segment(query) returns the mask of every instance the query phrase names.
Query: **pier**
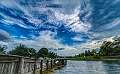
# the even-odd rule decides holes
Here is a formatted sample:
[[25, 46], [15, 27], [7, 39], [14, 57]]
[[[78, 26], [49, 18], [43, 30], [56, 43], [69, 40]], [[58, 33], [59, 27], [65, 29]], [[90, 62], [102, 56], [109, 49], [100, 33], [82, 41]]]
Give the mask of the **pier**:
[[33, 58], [25, 57], [13, 55], [0, 55], [0, 74], [43, 74], [44, 70], [45, 71], [51, 70], [58, 67], [62, 67], [66, 65], [67, 61], [63, 59], [59, 58], [53, 59], [45, 59], [41, 58], [37, 59]]

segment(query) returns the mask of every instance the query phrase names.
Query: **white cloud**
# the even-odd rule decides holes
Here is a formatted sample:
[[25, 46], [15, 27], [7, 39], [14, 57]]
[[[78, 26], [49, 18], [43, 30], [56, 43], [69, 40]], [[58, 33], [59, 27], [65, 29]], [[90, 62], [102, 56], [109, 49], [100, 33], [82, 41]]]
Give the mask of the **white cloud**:
[[[64, 50], [60, 50], [54, 52], [56, 52], [60, 55], [64, 55], [66, 56], [78, 54], [84, 52], [85, 50], [89, 50], [99, 48], [101, 46], [102, 42], [107, 40], [108, 41], [113, 41], [113, 37], [107, 38], [105, 38], [101, 40], [97, 40], [89, 41], [85, 43], [80, 44], [76, 44], [72, 46], [65, 45], [60, 42], [61, 41], [56, 39], [53, 37], [57, 34], [56, 33], [49, 31], [44, 31], [42, 32], [41, 32], [39, 37], [38, 37], [33, 40], [27, 40], [26, 38], [24, 39], [14, 39], [8, 42], [6, 42], [0, 41], [0, 45], [7, 45], [8, 47], [7, 51], [11, 50], [12, 49], [16, 46], [20, 44], [23, 44], [29, 47], [35, 48], [35, 49], [39, 50], [39, 49], [44, 47], [56, 49], [59, 48], [64, 48]], [[79, 38], [79, 36], [77, 36], [73, 39], [78, 40], [77, 38]]]
[[65, 50], [69, 50], [76, 49], [70, 46], [66, 45], [65, 45], [61, 43], [60, 42], [60, 41], [54, 38], [55, 34], [55, 33], [48, 31], [45, 31], [41, 32], [39, 37], [38, 37], [33, 40], [21, 39], [23, 40], [19, 39], [16, 39], [12, 41], [11, 40], [11, 44], [15, 44], [11, 46], [17, 45], [21, 43], [21, 44], [25, 44], [26, 46], [36, 48], [34, 49], [39, 49], [44, 47], [57, 49], [58, 48], [65, 48]]
[[117, 18], [113, 20], [109, 23], [98, 28], [101, 29], [105, 30], [114, 28], [120, 25], [120, 18]]
[[74, 46], [75, 48], [82, 51], [87, 50], [95, 49], [100, 48], [100, 47], [104, 41], [109, 41], [113, 42], [114, 41], [113, 38], [115, 37], [107, 37], [109, 38], [105, 38], [98, 40], [91, 40], [85, 43], [83, 43], [79, 45], [79, 44]]
[[[65, 13], [60, 10], [44, 8], [45, 7], [41, 8], [39, 6], [35, 7], [29, 6], [23, 6], [19, 4], [19, 1], [15, 0], [10, 0], [12, 1], [6, 0], [2, 1], [0, 1], [0, 3], [1, 3], [7, 7], [18, 9], [19, 9], [24, 12], [24, 16], [25, 15], [28, 17], [23, 16], [21, 16], [29, 21], [27, 22], [33, 23], [35, 25], [34, 27], [37, 28], [41, 26], [41, 24], [42, 20], [40, 20], [35, 17], [32, 17], [35, 15], [31, 14], [35, 11], [37, 11], [41, 14], [45, 14], [49, 16], [49, 18], [47, 22], [53, 22], [58, 23], [55, 21], [62, 21], [67, 24], [64, 26], [71, 28], [71, 31], [82, 33], [81, 32], [89, 33], [88, 32], [91, 28], [92, 25], [90, 23], [86, 22], [82, 22], [80, 18], [79, 19], [79, 15], [86, 13], [84, 12], [88, 12], [88, 14], [86, 14], [85, 19], [82, 20], [85, 20], [92, 13], [87, 11], [92, 9], [88, 3], [85, 9], [80, 11], [79, 7], [74, 9], [73, 9], [72, 13], [66, 14], [68, 13]], [[11, 42], [5, 42], [1, 41], [0, 43], [4, 45], [9, 45], [7, 46], [11, 49], [15, 47], [17, 45], [21, 43], [27, 45], [25, 46], [32, 47], [38, 49], [39, 49], [43, 47], [52, 48], [65, 48], [65, 50], [59, 51], [57, 52], [61, 55], [72, 55], [83, 52], [86, 49], [94, 49], [99, 48], [102, 43], [104, 40], [108, 40], [112, 41], [112, 37], [111, 36], [120, 34], [118, 30], [115, 30], [111, 32], [107, 32], [93, 33], [93, 38], [91, 39], [95, 39], [96, 37], [96, 40], [85, 42], [87, 43], [77, 44], [76, 44], [72, 46], [65, 45], [60, 42], [61, 41], [54, 38], [56, 34], [57, 33], [49, 32], [51, 31], [46, 31], [40, 32], [40, 36], [36, 38], [35, 36], [34, 39], [35, 40], [29, 40], [25, 37], [21, 36], [22, 39], [19, 39], [11, 40]], [[0, 13], [0, 15], [4, 17], [5, 19], [1, 21], [0, 22], [4, 23], [8, 25], [15, 24], [19, 25], [21, 27], [29, 29], [33, 28], [33, 27], [29, 26], [22, 21], [20, 20], [18, 20]], [[112, 21], [114, 22], [107, 24], [106, 25], [99, 28], [100, 30], [103, 29], [110, 29], [119, 25], [120, 23], [119, 18], [116, 19]], [[79, 35], [72, 38], [75, 41], [83, 41], [83, 39]], [[2, 31], [0, 31], [0, 33], [6, 34], [4, 35], [8, 37], [10, 35]], [[113, 14], [113, 12], [104, 17], [105, 20], [111, 14]], [[66, 3], [63, 0], [62, 0], [62, 3]], [[87, 0], [86, 0], [85, 4], [89, 1]], [[54, 24], [58, 27], [60, 25]], [[74, 0], [70, 0], [72, 5], [72, 1]], [[65, 1], [68, 3], [69, 3], [69, 1]], [[61, 1], [58, 1], [58, 3], [61, 2]], [[74, 1], [75, 3], [73, 4], [76, 4], [76, 2]], [[81, 0], [81, 4], [82, 2], [82, 0]], [[14, 13], [13, 13], [14, 15], [16, 14]], [[117, 1], [119, 0], [115, 0]]]
[[82, 39], [80, 35], [78, 35], [72, 38], [74, 41], [84, 41], [84, 39]]
[[78, 8], [74, 9], [74, 10], [72, 14], [65, 14], [59, 11], [55, 11], [55, 16], [58, 20], [62, 21], [68, 25], [64, 25], [67, 27], [71, 28], [72, 31], [77, 32], [86, 32], [91, 28], [91, 24], [87, 22], [82, 23], [84, 22], [80, 21], [79, 15], [80, 13], [80, 12], [79, 8]]

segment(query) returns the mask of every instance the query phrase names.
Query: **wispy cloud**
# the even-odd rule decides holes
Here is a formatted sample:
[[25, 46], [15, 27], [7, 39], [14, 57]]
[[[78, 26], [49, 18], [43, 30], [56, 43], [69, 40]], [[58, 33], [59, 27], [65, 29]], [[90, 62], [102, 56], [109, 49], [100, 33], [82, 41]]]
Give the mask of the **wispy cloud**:
[[7, 41], [11, 38], [10, 37], [9, 33], [8, 33], [5, 31], [1, 29], [0, 30], [0, 41]]

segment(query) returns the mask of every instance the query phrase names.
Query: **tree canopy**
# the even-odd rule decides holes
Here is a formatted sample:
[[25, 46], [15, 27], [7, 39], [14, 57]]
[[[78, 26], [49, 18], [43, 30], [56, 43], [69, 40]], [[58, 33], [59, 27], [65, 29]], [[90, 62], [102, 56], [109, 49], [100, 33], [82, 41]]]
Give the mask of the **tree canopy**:
[[40, 57], [44, 57], [42, 58], [47, 57], [48, 57], [48, 49], [46, 48], [42, 48], [38, 51], [37, 56]]
[[25, 45], [20, 44], [20, 45], [16, 47], [16, 48], [9, 52], [9, 54], [22, 56], [29, 57], [35, 57], [36, 51], [35, 49], [26, 47]]
[[0, 54], [5, 54], [6, 47], [2, 46], [0, 46]]
[[42, 57], [45, 58], [43, 57], [53, 58], [57, 57], [57, 54], [53, 52], [48, 52], [50, 51], [46, 48], [41, 48], [37, 53], [36, 50], [33, 48], [29, 48], [24, 45], [20, 44], [20, 45], [16, 47], [16, 48], [11, 51], [9, 51], [9, 54], [14, 55], [16, 55], [28, 57], [36, 57], [37, 58]]

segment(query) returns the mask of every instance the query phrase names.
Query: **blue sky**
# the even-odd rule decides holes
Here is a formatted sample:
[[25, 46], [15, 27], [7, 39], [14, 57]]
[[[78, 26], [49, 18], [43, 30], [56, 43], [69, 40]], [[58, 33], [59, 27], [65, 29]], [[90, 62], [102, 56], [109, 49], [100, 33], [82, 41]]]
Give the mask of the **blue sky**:
[[[120, 25], [120, 4], [119, 6], [120, 0], [10, 0], [1, 0], [0, 3], [0, 43], [4, 45], [7, 45], [9, 49], [7, 50], [10, 50], [17, 45], [21, 43], [26, 45], [30, 47], [35, 47], [33, 48], [39, 49], [43, 47], [52, 48], [65, 48], [65, 52], [68, 52], [68, 54], [76, 54], [82, 52], [86, 49], [90, 49], [97, 48], [101, 45], [102, 41], [107, 40], [112, 40], [113, 37], [118, 36], [119, 36], [120, 30], [119, 31]], [[63, 50], [62, 53], [64, 52]]]

